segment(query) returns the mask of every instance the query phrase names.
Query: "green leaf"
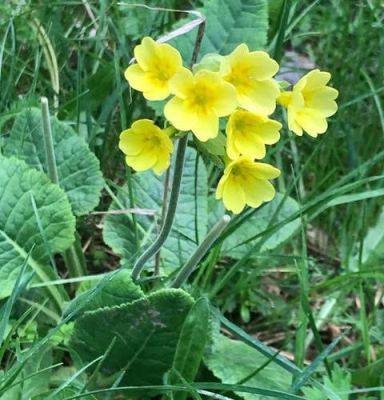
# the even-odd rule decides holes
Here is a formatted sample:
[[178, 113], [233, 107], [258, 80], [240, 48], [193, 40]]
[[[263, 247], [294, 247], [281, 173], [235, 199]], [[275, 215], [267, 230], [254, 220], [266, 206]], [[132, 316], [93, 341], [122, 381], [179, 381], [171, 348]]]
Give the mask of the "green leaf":
[[[236, 47], [241, 43], [245, 43], [253, 50], [261, 49], [266, 45], [268, 26], [268, 9], [267, 0], [204, 0], [203, 7], [199, 10], [207, 19], [205, 34], [201, 45], [200, 58], [207, 53], [219, 53], [223, 55], [230, 53]], [[193, 30], [172, 40], [171, 44], [175, 46], [181, 52], [186, 64], [191, 58], [195, 42], [197, 30]], [[177, 23], [175, 28], [179, 27], [188, 22], [191, 18], [186, 18]]]
[[[179, 377], [188, 382], [193, 382], [201, 362], [208, 337], [209, 327], [209, 304], [206, 298], [200, 298], [192, 307], [183, 325], [176, 351], [173, 363], [170, 379], [170, 383], [175, 385], [184, 383]], [[183, 392], [178, 392], [173, 395], [174, 400], [182, 400], [187, 397], [187, 393]]]
[[[188, 148], [185, 163], [176, 215], [172, 231], [161, 251], [162, 265], [166, 270], [173, 270], [184, 263], [197, 246], [198, 241], [205, 236], [207, 229], [207, 191], [207, 171], [202, 159], [198, 158], [194, 150]], [[138, 215], [137, 219], [142, 237], [146, 238], [145, 246], [153, 241], [158, 230], [154, 225], [160, 216], [163, 199], [163, 186], [164, 176], [160, 177], [149, 171], [135, 174], [133, 178], [135, 197], [135, 207], [156, 211], [156, 219], [152, 216]], [[124, 263], [131, 264], [135, 256], [134, 236], [131, 219], [128, 215], [110, 214], [105, 217], [103, 234], [105, 242], [112, 248], [114, 252], [122, 257]], [[118, 201], [111, 204], [110, 210], [115, 210], [120, 208], [129, 209], [129, 198], [127, 188], [125, 187], [119, 190], [117, 194]], [[146, 232], [152, 231], [150, 237], [145, 237]]]
[[[242, 342], [230, 339], [221, 334], [216, 336], [214, 346], [212, 351], [205, 359], [207, 365], [214, 375], [224, 383], [229, 384], [243, 384], [249, 387], [261, 387], [266, 389], [270, 389], [287, 391], [291, 382], [291, 374], [278, 365], [273, 361], [267, 364], [268, 358], [249, 346]], [[237, 394], [247, 400], [263, 399], [265, 397], [262, 396], [237, 392]], [[265, 368], [259, 369], [264, 365]]]
[[185, 291], [178, 289], [165, 289], [153, 293], [146, 297], [130, 303], [88, 312], [76, 321], [71, 346], [85, 364], [104, 354], [114, 340], [112, 348], [101, 366], [101, 371], [108, 378], [125, 370], [121, 385], [138, 386], [160, 384], [164, 374], [171, 368], [182, 328], [186, 317], [193, 303], [192, 299]]
[[[70, 246], [74, 239], [75, 219], [71, 212], [71, 208], [66, 195], [58, 186], [51, 183], [46, 175], [29, 167], [22, 161], [13, 158], [0, 157], [0, 294], [0, 299], [9, 295], [25, 260], [41, 281], [48, 281], [52, 270], [49, 266], [50, 259], [54, 254], [62, 252]], [[58, 302], [60, 301], [57, 290], [54, 286], [49, 286], [48, 290], [53, 294]]]
[[[289, 197], [284, 198], [283, 194], [277, 193], [274, 199], [259, 209], [228, 238], [223, 245], [223, 254], [235, 259], [240, 259], [250, 250], [251, 250], [260, 239], [247, 241], [267, 228], [271, 225], [281, 222], [295, 213], [299, 210], [299, 205], [293, 198]], [[263, 252], [273, 250], [285, 242], [297, 232], [300, 226], [300, 220], [298, 219], [286, 224], [271, 235], [266, 240], [262, 237], [261, 240], [265, 240], [261, 246], [259, 252]], [[224, 208], [221, 202], [212, 199], [211, 206], [212, 211], [210, 214], [211, 224], [224, 214]]]
[[[86, 214], [97, 206], [101, 190], [104, 184], [98, 161], [95, 155], [90, 151], [88, 146], [83, 140], [71, 127], [51, 116], [52, 131], [60, 186], [64, 189], [71, 203], [73, 211], [76, 215]], [[23, 160], [29, 165], [41, 171], [45, 171], [46, 160], [43, 138], [42, 116], [40, 110], [36, 108], [30, 108], [23, 111], [16, 116], [9, 138], [5, 141], [4, 155], [9, 156], [13, 155]]]

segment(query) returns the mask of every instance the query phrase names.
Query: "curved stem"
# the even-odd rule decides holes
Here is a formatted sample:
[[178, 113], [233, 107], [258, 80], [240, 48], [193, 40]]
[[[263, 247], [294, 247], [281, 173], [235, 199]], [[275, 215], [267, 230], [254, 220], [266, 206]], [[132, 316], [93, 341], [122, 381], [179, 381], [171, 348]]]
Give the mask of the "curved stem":
[[162, 228], [159, 235], [153, 244], [139, 257], [134, 266], [132, 273], [132, 277], [134, 280], [138, 279], [147, 261], [158, 252], [168, 236], [172, 227], [178, 201], [180, 191], [180, 187], [184, 164], [185, 155], [188, 139], [188, 135], [186, 135], [180, 139], [178, 144], [172, 186], [169, 203], [167, 214], [166, 214]]
[[197, 265], [210, 249], [212, 245], [220, 235], [230, 221], [230, 217], [228, 215], [224, 215], [220, 221], [215, 225], [207, 235], [203, 241], [197, 248], [193, 254], [190, 258], [181, 269], [173, 282], [172, 287], [178, 288], [187, 280], [190, 275], [195, 269]]
[[[153, 244], [138, 258], [133, 267], [132, 276], [133, 280], [137, 280], [139, 277], [147, 261], [158, 252], [170, 233], [173, 223], [177, 205], [180, 189], [181, 180], [183, 172], [185, 154], [188, 140], [188, 134], [179, 139], [175, 164], [174, 169], [174, 173], [169, 203], [166, 216], [165, 216], [161, 230], [159, 235]], [[195, 63], [199, 52], [205, 29], [205, 19], [202, 19], [197, 34], [194, 48], [190, 64], [191, 69]]]

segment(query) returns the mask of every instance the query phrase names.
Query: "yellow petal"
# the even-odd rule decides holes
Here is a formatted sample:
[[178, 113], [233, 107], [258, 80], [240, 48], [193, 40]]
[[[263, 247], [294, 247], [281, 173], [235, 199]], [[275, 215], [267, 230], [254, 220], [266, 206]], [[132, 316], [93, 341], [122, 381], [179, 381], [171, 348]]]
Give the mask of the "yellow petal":
[[151, 83], [148, 79], [147, 75], [143, 69], [137, 64], [133, 64], [126, 69], [124, 75], [126, 79], [129, 83], [132, 88], [136, 90], [141, 91], [149, 90], [151, 87]]
[[142, 69], [147, 70], [151, 68], [155, 65], [156, 61], [156, 42], [152, 38], [148, 37], [144, 37], [140, 45], [136, 46], [134, 50], [134, 54], [135, 58]]
[[276, 105], [276, 100], [280, 93], [279, 88], [277, 84], [274, 80], [267, 80], [263, 81], [256, 81], [250, 82], [249, 86], [237, 90], [238, 99], [241, 106], [247, 110], [258, 114], [265, 115], [269, 115], [274, 112]]
[[157, 101], [166, 99], [170, 94], [170, 92], [169, 85], [167, 81], [152, 81], [151, 87], [148, 89], [143, 91], [143, 96], [148, 100]]
[[241, 154], [251, 158], [252, 159], [256, 158], [260, 159], [265, 157], [266, 151], [265, 145], [261, 142], [255, 134], [249, 133], [247, 134], [237, 135], [234, 140], [236, 148], [238, 149]]
[[317, 69], [311, 71], [305, 75], [306, 80], [306, 84], [304, 90], [307, 91], [312, 91], [325, 86], [329, 81], [332, 75], [328, 72], [324, 72]]
[[154, 172], [159, 175], [160, 175], [169, 167], [170, 163], [170, 154], [168, 153], [160, 153], [162, 154], [158, 154], [157, 161], [153, 167]]
[[179, 51], [167, 43], [160, 43], [162, 44], [157, 44], [157, 54], [159, 58], [163, 61], [165, 65], [163, 65], [173, 71], [173, 73], [174, 73], [182, 67], [182, 59], [180, 54]]
[[144, 146], [143, 139], [140, 135], [141, 134], [134, 133], [132, 129], [128, 129], [128, 130], [123, 131], [120, 136], [119, 147], [126, 155], [135, 156], [141, 153], [143, 149]]
[[252, 184], [245, 186], [245, 200], [248, 205], [255, 208], [259, 207], [263, 202], [271, 201], [275, 195], [275, 190], [272, 184], [268, 181], [259, 179], [254, 179], [256, 180], [252, 180]]
[[190, 91], [193, 86], [193, 74], [187, 68], [183, 68], [175, 74], [170, 81], [170, 87], [171, 93], [175, 94], [178, 97], [184, 99], [187, 97]]
[[157, 157], [155, 152], [147, 152], [143, 151], [140, 155], [136, 156], [126, 156], [126, 160], [127, 164], [137, 171], [143, 171], [149, 169], [153, 167], [157, 161]]
[[219, 181], [216, 191], [215, 196], [216, 199], [221, 199], [223, 195], [223, 191], [225, 183], [227, 180], [227, 176], [223, 175]]
[[204, 142], [210, 139], [214, 138], [218, 135], [219, 125], [219, 119], [216, 114], [210, 113], [202, 113], [194, 116], [192, 120], [193, 124], [191, 128], [192, 131], [200, 141]]
[[323, 87], [312, 92], [311, 92], [309, 96], [306, 96], [306, 104], [309, 108], [313, 108], [321, 112], [325, 117], [329, 117], [335, 114], [338, 108], [336, 103], [334, 100], [338, 97], [338, 92], [336, 89], [329, 87]]
[[217, 116], [221, 117], [226, 116], [232, 113], [236, 109], [237, 105], [237, 100], [236, 91], [234, 86], [224, 81], [221, 81], [218, 90], [219, 90], [219, 94], [218, 98], [215, 103], [215, 109]]
[[225, 208], [237, 214], [243, 210], [245, 206], [245, 195], [243, 189], [237, 180], [230, 177], [225, 183], [223, 189], [223, 201]]
[[183, 100], [177, 97], [175, 97], [166, 103], [164, 110], [164, 114], [167, 120], [171, 122], [174, 127], [179, 130], [184, 131], [190, 130], [192, 126], [195, 119], [195, 115], [193, 114], [186, 108]]
[[296, 117], [296, 121], [303, 129], [306, 132], [313, 137], [317, 137], [318, 134], [324, 133], [327, 129], [328, 125], [326, 119], [322, 114], [315, 110], [311, 109], [304, 109], [299, 112], [298, 111]]
[[256, 163], [252, 164], [254, 165], [255, 176], [256, 174], [258, 179], [274, 179], [280, 176], [280, 170], [276, 168], [269, 164], [256, 162]]
[[259, 80], [265, 80], [273, 77], [278, 71], [279, 67], [278, 63], [269, 56], [268, 53], [261, 51], [255, 51], [250, 53], [250, 60], [252, 67], [251, 78]]
[[263, 143], [271, 145], [276, 143], [280, 140], [280, 135], [279, 131], [282, 127], [282, 124], [277, 121], [271, 120], [269, 120], [261, 124], [260, 128], [258, 131], [258, 135], [260, 139], [261, 139]]

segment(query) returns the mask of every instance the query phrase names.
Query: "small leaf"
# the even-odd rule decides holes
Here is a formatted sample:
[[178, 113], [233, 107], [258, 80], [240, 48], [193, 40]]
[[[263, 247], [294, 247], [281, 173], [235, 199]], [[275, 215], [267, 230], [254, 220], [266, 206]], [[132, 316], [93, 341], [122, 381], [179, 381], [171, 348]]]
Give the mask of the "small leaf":
[[[200, 298], [192, 307], [183, 325], [176, 351], [172, 367], [170, 378], [170, 383], [175, 385], [184, 383], [178, 378], [180, 376], [189, 383], [193, 382], [198, 370], [204, 351], [208, 337], [209, 327], [209, 304], [206, 298]], [[173, 395], [174, 400], [183, 400], [187, 397], [187, 393], [183, 392], [178, 392]]]
[[[55, 118], [51, 117], [53, 140], [60, 185], [67, 194], [72, 206], [73, 212], [77, 215], [84, 215], [96, 207], [99, 201], [100, 193], [104, 183], [97, 158], [90, 150], [88, 146], [71, 127]], [[28, 165], [41, 171], [46, 171], [46, 158], [43, 137], [42, 116], [40, 110], [36, 108], [22, 110], [16, 117], [9, 137], [5, 142], [4, 155], [9, 156], [13, 155], [25, 161]]]

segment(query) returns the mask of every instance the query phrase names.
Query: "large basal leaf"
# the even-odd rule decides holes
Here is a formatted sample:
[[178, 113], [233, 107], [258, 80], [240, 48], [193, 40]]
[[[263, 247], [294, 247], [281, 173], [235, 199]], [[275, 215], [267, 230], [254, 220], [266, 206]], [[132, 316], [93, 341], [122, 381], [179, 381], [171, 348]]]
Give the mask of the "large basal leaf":
[[[225, 241], [223, 245], [223, 254], [231, 257], [237, 259], [241, 258], [255, 247], [256, 243], [260, 242], [261, 248], [257, 251], [262, 252], [273, 250], [285, 242], [297, 232], [300, 226], [300, 220], [296, 219], [284, 225], [272, 233], [267, 233], [264, 235], [271, 235], [267, 238], [262, 236], [254, 240], [247, 241], [268, 228], [285, 220], [294, 214], [300, 209], [298, 204], [292, 197], [285, 197], [281, 194], [277, 193], [274, 199], [259, 209], [233, 233]], [[211, 225], [221, 217], [224, 213], [224, 209], [221, 203], [212, 198], [210, 220]]]
[[66, 195], [58, 186], [51, 183], [45, 174], [29, 167], [23, 162], [13, 157], [7, 158], [0, 156], [0, 299], [9, 295], [16, 280], [22, 266], [28, 259], [28, 264], [41, 280], [47, 280], [47, 268], [50, 262], [50, 256], [64, 251], [70, 246], [74, 239], [75, 219], [71, 211], [71, 207]]
[[179, 289], [164, 289], [130, 303], [88, 312], [76, 321], [71, 346], [83, 362], [87, 363], [104, 354], [114, 341], [113, 345], [101, 368], [101, 372], [107, 377], [125, 371], [121, 385], [156, 385], [162, 383], [163, 375], [171, 368], [180, 334], [183, 324], [188, 313], [193, 304], [192, 298], [185, 292]]
[[[195, 249], [199, 241], [205, 236], [207, 228], [207, 172], [202, 159], [197, 157], [195, 150], [187, 149], [184, 170], [175, 221], [170, 235], [161, 250], [162, 266], [167, 269], [175, 269], [184, 263]], [[155, 221], [159, 219], [163, 200], [164, 175], [160, 177], [151, 172], [136, 173], [133, 177], [135, 197], [135, 206], [144, 209], [150, 209], [156, 211], [156, 217], [141, 215], [137, 216], [141, 238], [151, 229], [151, 236], [146, 238], [146, 246], [153, 241], [158, 230], [154, 225]], [[123, 262], [131, 265], [135, 257], [134, 234], [130, 216], [122, 214], [110, 214], [105, 217], [103, 234], [105, 242], [112, 248], [115, 253], [123, 257]], [[118, 201], [111, 204], [110, 211], [122, 208], [126, 209], [130, 208], [128, 192], [126, 186], [119, 190], [117, 195]]]
[[[204, 38], [203, 39], [200, 53], [200, 57], [208, 53], [219, 53], [223, 55], [230, 53], [235, 47], [241, 43], [245, 43], [253, 50], [261, 49], [265, 46], [267, 38], [268, 22], [268, 9], [267, 0], [205, 0], [203, 6], [199, 11], [205, 16], [207, 20]], [[181, 53], [186, 63], [188, 63], [192, 54], [195, 43], [197, 28], [186, 34], [180, 36], [172, 40], [171, 44], [175, 46]], [[186, 18], [177, 23], [175, 28], [187, 23], [191, 18]]]
[[[71, 127], [52, 116], [51, 121], [55, 153], [60, 185], [67, 194], [72, 206], [73, 212], [77, 215], [86, 214], [97, 206], [101, 190], [103, 186], [103, 181], [97, 158], [90, 150], [88, 146], [84, 141]], [[8, 156], [13, 155], [21, 159], [34, 168], [45, 171], [46, 163], [43, 135], [42, 118], [41, 111], [36, 108], [22, 110], [16, 117], [9, 137], [5, 142], [4, 155]]]
[[[256, 350], [250, 347], [243, 342], [230, 339], [221, 334], [216, 336], [212, 352], [206, 356], [205, 361], [208, 367], [213, 373], [218, 378], [224, 383], [229, 384], [243, 384], [247, 386], [261, 387], [266, 389], [270, 389], [286, 391], [289, 389], [292, 377], [291, 374], [276, 364], [272, 361], [259, 371], [257, 370], [267, 363], [268, 358], [261, 354]], [[236, 393], [247, 400], [255, 400], [264, 399], [264, 397], [259, 395], [242, 393]]]

